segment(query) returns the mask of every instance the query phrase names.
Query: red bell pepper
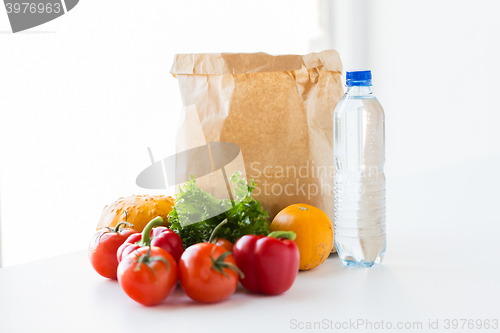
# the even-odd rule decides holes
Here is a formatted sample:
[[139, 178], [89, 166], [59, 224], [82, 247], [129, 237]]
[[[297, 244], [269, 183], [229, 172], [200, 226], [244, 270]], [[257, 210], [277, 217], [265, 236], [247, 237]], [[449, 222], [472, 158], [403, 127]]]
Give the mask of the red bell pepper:
[[298, 273], [300, 259], [298, 247], [293, 241], [296, 235], [291, 231], [276, 231], [266, 236], [246, 235], [237, 240], [233, 248], [233, 255], [237, 265], [244, 274], [244, 278], [240, 279], [241, 284], [250, 291], [273, 295], [280, 294], [288, 290], [292, 285]]
[[182, 240], [178, 234], [171, 230], [165, 227], [159, 227], [159, 225], [163, 223], [163, 219], [159, 216], [150, 221], [143, 230], [142, 233], [137, 233], [130, 235], [118, 249], [116, 254], [118, 263], [130, 253], [142, 247], [149, 246], [154, 246], [159, 247], [170, 253], [177, 264], [184, 250]]

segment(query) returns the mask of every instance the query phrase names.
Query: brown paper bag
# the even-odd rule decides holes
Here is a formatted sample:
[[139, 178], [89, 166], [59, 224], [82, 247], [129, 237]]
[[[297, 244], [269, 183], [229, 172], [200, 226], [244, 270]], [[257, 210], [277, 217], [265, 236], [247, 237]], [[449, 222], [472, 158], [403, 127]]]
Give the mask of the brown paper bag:
[[[333, 186], [334, 165], [333, 160], [333, 114], [335, 106], [344, 93], [341, 81], [342, 66], [338, 53], [332, 49], [320, 53], [274, 56], [265, 53], [245, 54], [177, 54], [170, 72], [178, 79], [184, 110], [195, 110], [199, 117], [184, 114], [176, 147], [179, 151], [213, 142], [232, 142], [240, 146], [248, 179], [255, 179], [257, 187], [252, 196], [261, 202], [272, 218], [282, 209], [293, 203], [306, 203], [324, 210], [333, 222], [334, 213]], [[217, 181], [209, 179], [204, 181], [204, 188]], [[200, 123], [205, 141], [199, 139]]]

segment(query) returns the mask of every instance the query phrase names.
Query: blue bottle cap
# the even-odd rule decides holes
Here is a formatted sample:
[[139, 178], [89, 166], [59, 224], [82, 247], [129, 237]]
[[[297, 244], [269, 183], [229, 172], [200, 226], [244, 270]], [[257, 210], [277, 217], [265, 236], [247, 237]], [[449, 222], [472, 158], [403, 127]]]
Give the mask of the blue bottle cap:
[[348, 70], [346, 73], [346, 86], [350, 87], [353, 86], [372, 86], [372, 82], [371, 79], [372, 79], [371, 70]]

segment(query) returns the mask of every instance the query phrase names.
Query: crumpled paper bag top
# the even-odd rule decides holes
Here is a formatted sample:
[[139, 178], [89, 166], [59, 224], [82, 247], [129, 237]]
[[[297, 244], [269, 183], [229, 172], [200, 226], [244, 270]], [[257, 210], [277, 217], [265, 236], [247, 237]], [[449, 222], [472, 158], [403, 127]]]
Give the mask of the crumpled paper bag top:
[[300, 70], [304, 66], [308, 69], [315, 68], [319, 70], [338, 72], [342, 72], [342, 64], [338, 53], [334, 50], [326, 50], [319, 53], [312, 53], [305, 55], [271, 55], [263, 52], [255, 53], [224, 53], [202, 54], [179, 54], [175, 55], [173, 65], [170, 71], [174, 76], [177, 74], [197, 74], [204, 75], [257, 73]]

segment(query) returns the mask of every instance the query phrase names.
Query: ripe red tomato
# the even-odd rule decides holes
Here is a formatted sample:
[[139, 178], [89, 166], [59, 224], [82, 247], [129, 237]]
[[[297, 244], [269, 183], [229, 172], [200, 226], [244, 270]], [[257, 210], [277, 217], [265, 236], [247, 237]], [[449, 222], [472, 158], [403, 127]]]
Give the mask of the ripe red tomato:
[[94, 234], [91, 240], [88, 251], [91, 264], [97, 273], [104, 277], [112, 279], [117, 279], [117, 271], [118, 263], [116, 254], [118, 249], [125, 241], [129, 236], [137, 232], [136, 230], [128, 228], [120, 228], [124, 223], [123, 221], [113, 229], [109, 228], [105, 228], [100, 230]]
[[233, 248], [233, 243], [228, 240], [223, 238], [217, 237], [215, 243], [217, 245], [224, 248], [225, 249], [232, 252]]
[[238, 282], [238, 275], [234, 270], [238, 271], [235, 261], [230, 252], [221, 247], [211, 243], [199, 243], [191, 246], [186, 249], [182, 255], [179, 264], [180, 281], [183, 289], [190, 298], [196, 301], [207, 303], [212, 303], [221, 301], [233, 294], [236, 289]]
[[134, 300], [139, 303], [147, 306], [159, 304], [169, 296], [175, 288], [178, 280], [178, 268], [174, 258], [166, 251], [158, 247], [143, 247], [123, 258], [118, 267], [118, 281], [125, 293]]

